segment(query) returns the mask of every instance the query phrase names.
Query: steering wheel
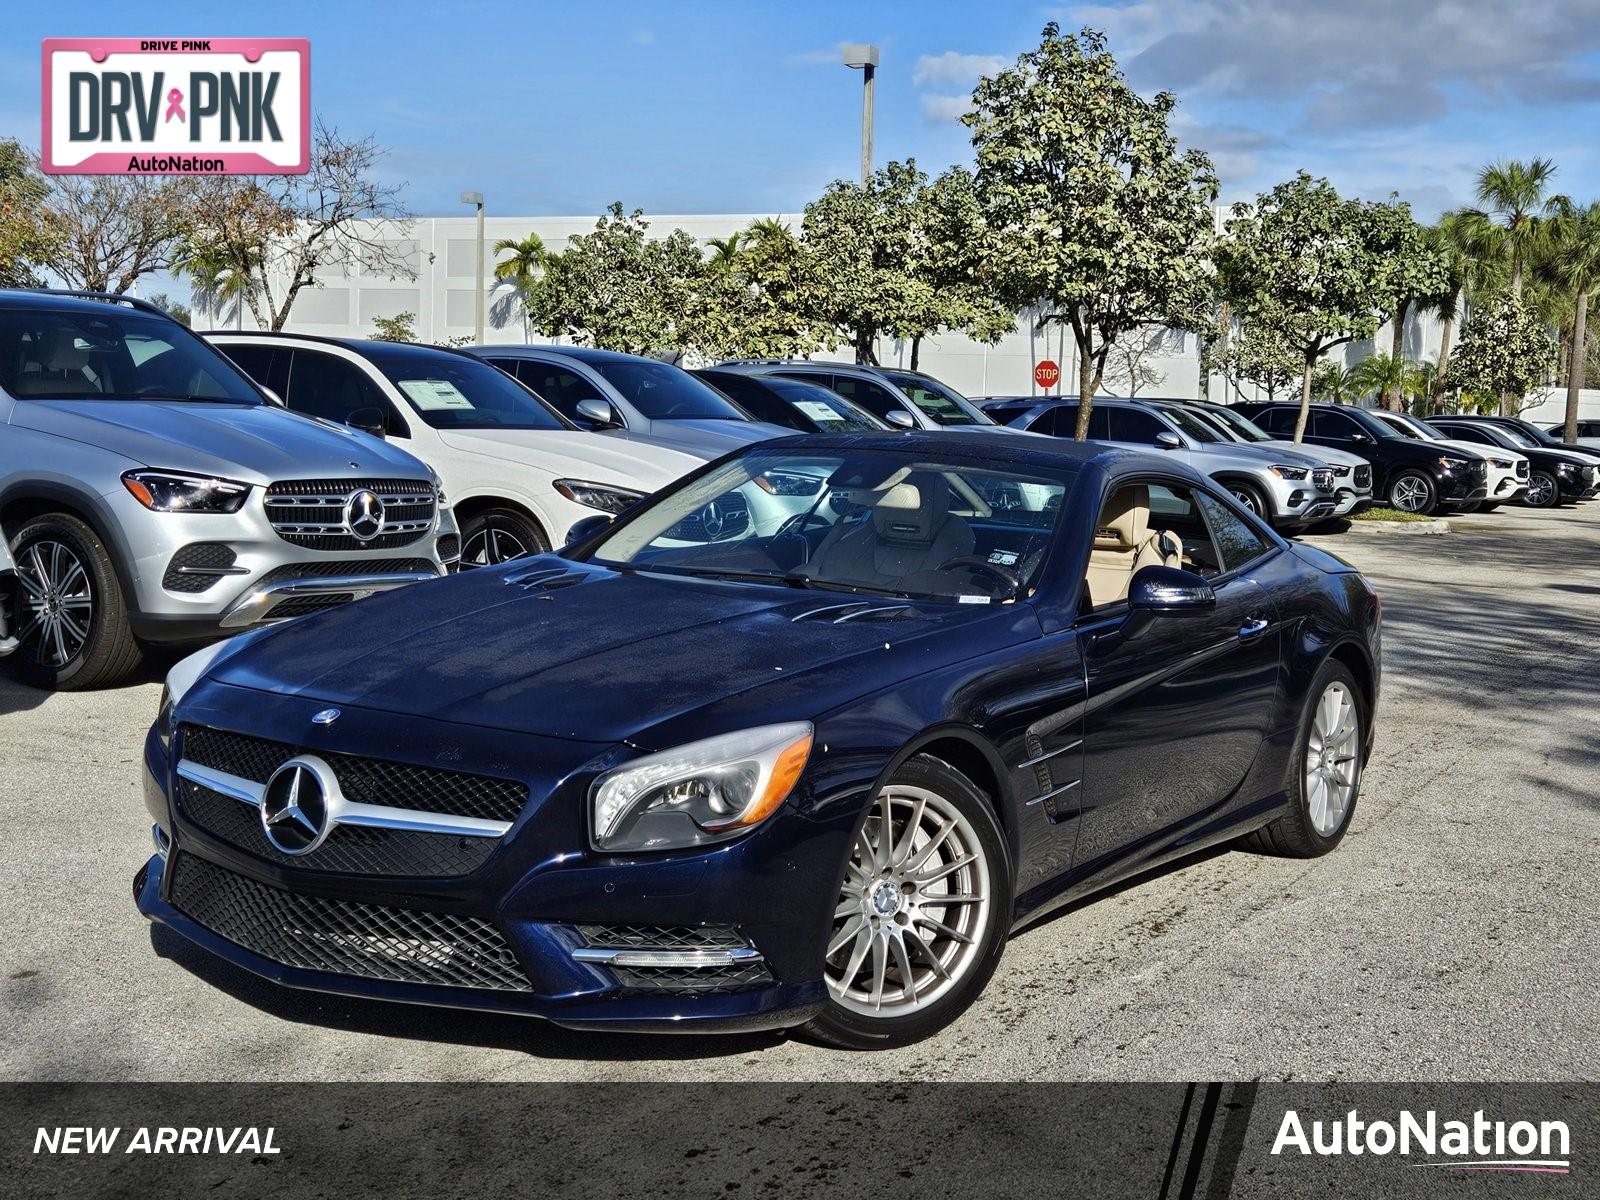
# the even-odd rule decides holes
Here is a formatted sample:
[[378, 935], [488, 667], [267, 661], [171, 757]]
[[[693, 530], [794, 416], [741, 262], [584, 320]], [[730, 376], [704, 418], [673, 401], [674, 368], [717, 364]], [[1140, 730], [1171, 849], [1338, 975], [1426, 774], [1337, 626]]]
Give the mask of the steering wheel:
[[774, 534], [773, 538], [787, 536], [804, 535], [805, 531], [813, 525], [826, 527], [831, 529], [835, 522], [824, 514], [814, 511], [796, 514], [785, 521]]
[[941, 564], [938, 570], [942, 571], [953, 568], [968, 568], [988, 574], [1005, 584], [1010, 595], [1015, 595], [1021, 592], [1023, 585], [1023, 578], [1017, 571], [993, 562], [980, 555], [955, 556]]

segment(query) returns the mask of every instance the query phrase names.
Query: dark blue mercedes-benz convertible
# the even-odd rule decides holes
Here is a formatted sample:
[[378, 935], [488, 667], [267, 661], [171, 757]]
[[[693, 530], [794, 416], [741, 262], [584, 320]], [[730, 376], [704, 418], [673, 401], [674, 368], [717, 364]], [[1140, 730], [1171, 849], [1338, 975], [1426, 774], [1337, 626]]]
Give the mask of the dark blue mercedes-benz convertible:
[[1354, 812], [1379, 683], [1379, 600], [1358, 572], [1329, 554], [1281, 539], [1213, 483], [1158, 455], [1041, 439], [898, 433], [791, 437], [738, 450], [606, 524], [583, 521], [566, 549], [409, 588], [241, 636], [174, 667], [144, 758], [157, 850], [134, 883], [139, 910], [220, 956], [285, 985], [394, 1000], [543, 1016], [567, 1026], [675, 1030], [796, 1026], [842, 1046], [885, 1047], [929, 1035], [963, 1011], [986, 985], [1011, 931], [1070, 899], [1225, 839], [1284, 855], [1319, 856], [1340, 842]]

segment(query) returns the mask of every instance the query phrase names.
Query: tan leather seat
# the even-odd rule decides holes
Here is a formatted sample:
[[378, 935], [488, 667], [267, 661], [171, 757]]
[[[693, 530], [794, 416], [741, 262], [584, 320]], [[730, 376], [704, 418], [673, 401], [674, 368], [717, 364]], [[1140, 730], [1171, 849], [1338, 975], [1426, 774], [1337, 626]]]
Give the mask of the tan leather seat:
[[1169, 532], [1149, 529], [1149, 489], [1141, 485], [1121, 488], [1108, 500], [1099, 521], [1086, 575], [1090, 607], [1097, 608], [1126, 600], [1134, 573], [1146, 566], [1157, 565], [1176, 567], [1181, 566], [1181, 547], [1176, 537]]

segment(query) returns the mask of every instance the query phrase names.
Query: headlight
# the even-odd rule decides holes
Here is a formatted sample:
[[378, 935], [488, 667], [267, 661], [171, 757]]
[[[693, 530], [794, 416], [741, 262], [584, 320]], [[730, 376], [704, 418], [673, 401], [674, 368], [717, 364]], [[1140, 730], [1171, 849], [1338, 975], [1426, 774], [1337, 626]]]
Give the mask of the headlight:
[[430, 477], [436, 490], [436, 502], [438, 507], [442, 509], [449, 506], [442, 480], [435, 470], [429, 468]]
[[1284, 479], [1298, 481], [1307, 479], [1310, 469], [1285, 465], [1273, 465], [1268, 469], [1274, 474]]
[[591, 793], [591, 842], [596, 850], [609, 852], [671, 849], [706, 844], [733, 836], [769, 818], [789, 795], [807, 763], [814, 729], [809, 722], [792, 722], [726, 734], [641, 758], [597, 778]]
[[1447, 456], [1442, 456], [1437, 459], [1437, 464], [1440, 469], [1445, 472], [1452, 472], [1462, 468], [1466, 463], [1462, 460]]
[[1575, 472], [1578, 468], [1576, 464], [1569, 462], [1559, 462], [1556, 466], [1557, 472], [1561, 474], [1570, 474]]
[[644, 497], [642, 493], [606, 485], [574, 480], [561, 479], [554, 482], [554, 489], [565, 498], [581, 505], [614, 514], [620, 514]]
[[123, 473], [122, 482], [129, 493], [145, 507], [155, 511], [223, 514], [236, 512], [243, 506], [251, 485], [225, 479], [157, 470], [135, 470]]

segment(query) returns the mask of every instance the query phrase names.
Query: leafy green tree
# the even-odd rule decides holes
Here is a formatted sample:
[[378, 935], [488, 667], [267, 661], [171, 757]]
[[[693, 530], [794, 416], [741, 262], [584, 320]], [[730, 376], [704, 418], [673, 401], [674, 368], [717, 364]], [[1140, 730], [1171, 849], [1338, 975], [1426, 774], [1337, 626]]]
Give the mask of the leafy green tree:
[[929, 288], [930, 308], [920, 313], [913, 312], [890, 331], [911, 342], [910, 368], [918, 370], [922, 338], [942, 330], [958, 330], [973, 340], [992, 345], [1017, 326], [1016, 313], [999, 301], [984, 267], [984, 247], [989, 234], [972, 172], [954, 165], [920, 190], [916, 198], [917, 229], [910, 269]]
[[1275, 337], [1273, 329], [1259, 324], [1245, 325], [1231, 340], [1226, 351], [1225, 375], [1229, 370], [1237, 378], [1253, 384], [1266, 392], [1269, 402], [1300, 376], [1301, 363], [1294, 350]]
[[1458, 349], [1450, 361], [1446, 383], [1466, 396], [1500, 396], [1502, 408], [1514, 412], [1529, 390], [1547, 380], [1555, 362], [1554, 345], [1542, 320], [1520, 299], [1509, 292], [1476, 308], [1467, 320]]
[[[521, 239], [499, 239], [492, 248], [495, 256], [494, 278], [509, 285], [513, 291], [510, 300], [521, 310], [524, 336], [524, 342], [528, 341], [528, 300], [539, 283], [550, 255], [538, 234], [531, 232]], [[502, 253], [510, 256], [501, 259]]]
[[590, 234], [573, 237], [564, 251], [548, 258], [543, 279], [531, 298], [530, 322], [547, 336], [569, 336], [575, 343], [644, 354], [692, 345], [692, 326], [706, 271], [698, 244], [681, 229], [660, 240], [647, 237], [649, 224], [640, 210], [627, 214], [620, 203], [612, 203]]
[[1571, 331], [1563, 440], [1570, 444], [1576, 444], [1579, 404], [1585, 380], [1588, 310], [1600, 279], [1600, 201], [1580, 208], [1564, 200], [1558, 206], [1550, 237], [1547, 268], [1553, 278], [1571, 292], [1574, 324]]
[[736, 231], [728, 237], [707, 239], [711, 254], [708, 265], [713, 273], [720, 274], [732, 272], [738, 265], [743, 244], [747, 235], [745, 231]]
[[754, 221], [740, 237], [737, 256], [725, 271], [717, 268], [714, 254], [693, 323], [696, 348], [711, 357], [787, 357], [807, 354], [819, 348], [837, 346], [837, 330], [821, 324], [818, 274], [811, 258], [798, 237], [784, 223], [771, 218]]
[[45, 204], [62, 240], [50, 261], [50, 271], [70, 288], [125, 293], [145, 276], [171, 267], [178, 240], [193, 209], [194, 185], [192, 179], [108, 175], [51, 175]]
[[1182, 325], [1201, 320], [1208, 284], [1206, 252], [1213, 230], [1211, 207], [1219, 185], [1210, 161], [1201, 151], [1179, 152], [1168, 124], [1176, 99], [1165, 91], [1147, 100], [1128, 85], [1099, 32], [1063, 35], [1055, 22], [1045, 25], [1039, 46], [1021, 55], [1014, 66], [979, 81], [964, 121], [971, 129], [976, 159], [976, 186], [987, 228], [984, 271], [997, 296], [1013, 311], [1039, 306], [1048, 320], [1070, 326], [1078, 349], [1080, 399], [1077, 437], [1086, 437], [1093, 396], [1100, 386], [1109, 349], [1118, 337], [1146, 325]]
[[40, 269], [53, 260], [62, 243], [62, 232], [53, 225], [44, 203], [49, 186], [36, 168], [33, 158], [15, 139], [0, 140], [0, 287], [33, 287], [42, 284]]
[[1361, 360], [1348, 373], [1350, 382], [1356, 394], [1403, 397], [1414, 394], [1421, 381], [1416, 361], [1382, 352], [1377, 352]]
[[373, 322], [375, 332], [369, 336], [369, 340], [400, 343], [416, 343], [415, 322], [415, 313], [406, 311], [391, 317], [374, 317]]
[[[1433, 301], [1451, 284], [1448, 254], [1413, 217], [1408, 204], [1392, 198], [1388, 203], [1370, 206], [1367, 210], [1375, 243], [1372, 249], [1380, 255], [1383, 269], [1383, 289], [1389, 299], [1388, 314], [1391, 327], [1391, 347], [1388, 358], [1397, 364], [1404, 359], [1404, 336], [1406, 321], [1412, 311]], [[1399, 412], [1401, 377], [1397, 375], [1382, 386], [1379, 393], [1382, 406]]]
[[1259, 196], [1253, 204], [1236, 204], [1217, 249], [1218, 275], [1230, 291], [1229, 302], [1246, 330], [1297, 355], [1302, 401], [1292, 440], [1302, 441], [1309, 409], [1314, 368], [1325, 352], [1356, 339], [1370, 338], [1376, 330], [1380, 313], [1392, 300], [1388, 262], [1390, 217], [1374, 211], [1380, 207], [1342, 198], [1328, 181], [1303, 173]]
[[180, 302], [163, 292], [151, 294], [149, 301], [166, 312], [180, 323], [186, 326], [192, 326], [192, 314], [188, 306]]

